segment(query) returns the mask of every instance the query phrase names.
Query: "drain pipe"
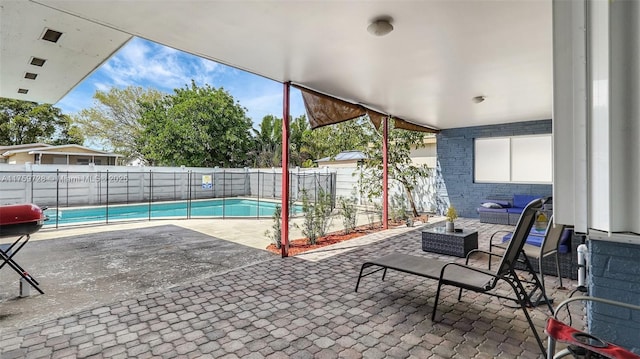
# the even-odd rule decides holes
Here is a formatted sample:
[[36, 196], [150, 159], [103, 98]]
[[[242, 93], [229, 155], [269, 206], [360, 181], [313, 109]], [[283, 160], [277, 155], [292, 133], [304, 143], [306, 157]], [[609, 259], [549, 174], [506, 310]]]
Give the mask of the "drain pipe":
[[588, 248], [586, 244], [582, 242], [577, 248], [578, 272], [578, 290], [582, 292], [587, 292], [586, 282], [586, 278], [587, 258]]

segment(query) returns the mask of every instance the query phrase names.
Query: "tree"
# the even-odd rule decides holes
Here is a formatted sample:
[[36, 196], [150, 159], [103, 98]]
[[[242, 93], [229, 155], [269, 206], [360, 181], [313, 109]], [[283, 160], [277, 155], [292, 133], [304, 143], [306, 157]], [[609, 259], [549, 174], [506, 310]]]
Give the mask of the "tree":
[[310, 157], [314, 159], [318, 159], [337, 155], [339, 152], [347, 150], [355, 150], [364, 151], [372, 141], [376, 141], [374, 134], [375, 130], [367, 117], [325, 126], [309, 131], [305, 132], [303, 140], [305, 151], [309, 153]]
[[[282, 119], [271, 115], [266, 115], [262, 120], [259, 126], [259, 130], [253, 130], [256, 143], [256, 147], [253, 165], [255, 167], [268, 167], [281, 166], [282, 160]], [[293, 119], [290, 124], [289, 143], [290, 158], [289, 159], [291, 166], [301, 166], [304, 161], [310, 158], [310, 154], [307, 151], [304, 140], [310, 130], [308, 122], [304, 114]]]
[[259, 130], [253, 129], [255, 140], [255, 151], [252, 167], [271, 167], [280, 166], [281, 160], [282, 119], [276, 117], [272, 115], [268, 115], [263, 117], [262, 121], [259, 126]]
[[[415, 185], [422, 178], [426, 178], [429, 174], [429, 170], [426, 164], [417, 165], [412, 162], [410, 155], [411, 147], [423, 143], [426, 134], [422, 132], [410, 131], [393, 128], [393, 121], [389, 121], [388, 174], [390, 179], [395, 179], [403, 185], [408, 200], [412, 210], [413, 216], [418, 216], [418, 214], [413, 196]], [[382, 146], [382, 128], [375, 132], [377, 139], [365, 151], [368, 158], [362, 163], [362, 174], [361, 181], [364, 188], [366, 188], [370, 195], [378, 197], [382, 194], [382, 185], [381, 181], [383, 169]]]
[[154, 89], [143, 89], [142, 87], [130, 86], [123, 89], [117, 88], [112, 88], [107, 92], [98, 90], [93, 96], [95, 105], [91, 108], [82, 110], [78, 115], [74, 117], [74, 121], [80, 126], [86, 135], [110, 150], [123, 155], [127, 160], [136, 159], [145, 160], [138, 146], [143, 129], [140, 120], [142, 116], [141, 109], [141, 103], [152, 102], [161, 98], [166, 94]]
[[62, 122], [60, 127], [58, 131], [58, 136], [57, 136], [47, 143], [54, 145], [75, 144], [82, 145], [85, 138], [80, 128], [74, 124], [72, 118], [67, 115], [63, 115]]
[[26, 101], [3, 98], [0, 98], [0, 144], [5, 145], [15, 145], [33, 143], [46, 143], [55, 145], [68, 144], [82, 144], [84, 139], [77, 127], [71, 124], [71, 120], [68, 115], [62, 113], [60, 109], [48, 104], [39, 104], [35, 102]]
[[302, 166], [304, 162], [311, 159], [311, 155], [305, 142], [305, 138], [311, 131], [310, 127], [305, 115], [298, 116], [291, 121], [290, 126], [289, 146], [290, 162], [292, 166]]
[[227, 91], [209, 86], [199, 87], [192, 81], [191, 86], [174, 90], [174, 94], [143, 104], [143, 114], [140, 122], [144, 127], [139, 144], [145, 157], [151, 159], [156, 165], [177, 165], [211, 167], [242, 167], [248, 163], [248, 156], [255, 143], [250, 133], [252, 122], [246, 115], [246, 111]]

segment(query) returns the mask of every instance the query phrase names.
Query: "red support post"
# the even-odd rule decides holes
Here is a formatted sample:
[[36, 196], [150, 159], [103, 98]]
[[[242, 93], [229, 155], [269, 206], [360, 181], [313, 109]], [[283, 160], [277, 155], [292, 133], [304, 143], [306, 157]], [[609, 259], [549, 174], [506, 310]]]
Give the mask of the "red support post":
[[382, 145], [383, 157], [383, 167], [382, 190], [383, 200], [382, 227], [384, 230], [388, 229], [388, 204], [389, 206], [388, 200], [389, 196], [388, 195], [388, 117], [385, 117], [383, 121], [383, 141]]
[[282, 211], [281, 216], [281, 253], [283, 258], [288, 257], [289, 241], [289, 225], [289, 168], [289, 120], [290, 86], [290, 82], [285, 82], [283, 89], [283, 110], [282, 133], [282, 168], [281, 207]]

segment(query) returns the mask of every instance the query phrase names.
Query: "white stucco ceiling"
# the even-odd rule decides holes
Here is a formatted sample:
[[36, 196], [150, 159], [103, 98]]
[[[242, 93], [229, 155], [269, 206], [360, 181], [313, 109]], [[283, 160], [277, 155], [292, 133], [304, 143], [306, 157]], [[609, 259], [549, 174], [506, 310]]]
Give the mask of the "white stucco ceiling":
[[[552, 76], [551, 0], [520, 1], [446, 0], [414, 1], [373, 0], [367, 1], [307, 1], [287, 0], [275, 1], [141, 1], [67, 0], [3, 1], [2, 26], [2, 79], [1, 96], [15, 97], [17, 82], [10, 77], [21, 69], [12, 63], [26, 64], [44, 26], [65, 26], [65, 39], [72, 44], [59, 67], [48, 69], [65, 76], [55, 77], [55, 83], [33, 84], [28, 97], [40, 101], [54, 102], [61, 97], [132, 35], [144, 38], [267, 77], [279, 82], [290, 81], [312, 89], [368, 106], [412, 122], [442, 128], [448, 128], [551, 118]], [[366, 31], [368, 24], [380, 15], [390, 16], [395, 30], [386, 36], [376, 38]], [[42, 47], [42, 56], [50, 58], [67, 45]], [[94, 66], [79, 66], [80, 57], [91, 57]], [[487, 100], [479, 104], [473, 102], [472, 97], [485, 95]], [[29, 15], [14, 9], [22, 7], [32, 9]], [[10, 73], [5, 74], [5, 63], [11, 64]]]
[[[105, 27], [80, 18], [59, 12], [25, 0], [15, 1], [7, 1], [1, 0], [0, 8], [0, 96], [49, 103], [55, 103], [131, 38], [128, 34]], [[47, 28], [64, 33], [56, 44], [40, 39]], [[30, 65], [32, 56], [47, 60], [42, 67]], [[25, 79], [26, 72], [38, 74], [35, 80]], [[18, 89], [28, 89], [28, 94], [19, 94]]]

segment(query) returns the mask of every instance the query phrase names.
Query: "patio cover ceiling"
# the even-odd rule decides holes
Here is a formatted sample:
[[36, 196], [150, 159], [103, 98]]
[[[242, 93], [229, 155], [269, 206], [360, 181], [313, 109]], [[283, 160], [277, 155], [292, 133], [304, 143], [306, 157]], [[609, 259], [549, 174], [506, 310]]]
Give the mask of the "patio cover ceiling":
[[[419, 1], [373, 0], [369, 1], [125, 1], [70, 1], [62, 0], [12, 1], [2, 0], [2, 39], [0, 96], [54, 103], [103, 62], [132, 36], [137, 36], [257, 74], [281, 82], [291, 81], [295, 84], [419, 124], [441, 129], [552, 118], [552, 71], [551, 0], [517, 1], [447, 0]], [[367, 32], [368, 23], [380, 16], [391, 16], [394, 29], [388, 36], [376, 37]], [[30, 57], [36, 55], [50, 59], [36, 80], [23, 79]], [[42, 48], [38, 38], [47, 26], [65, 32], [60, 43]], [[17, 89], [26, 81], [30, 89], [28, 94], [17, 94]], [[479, 103], [472, 101], [475, 96], [486, 96], [486, 101]]]

